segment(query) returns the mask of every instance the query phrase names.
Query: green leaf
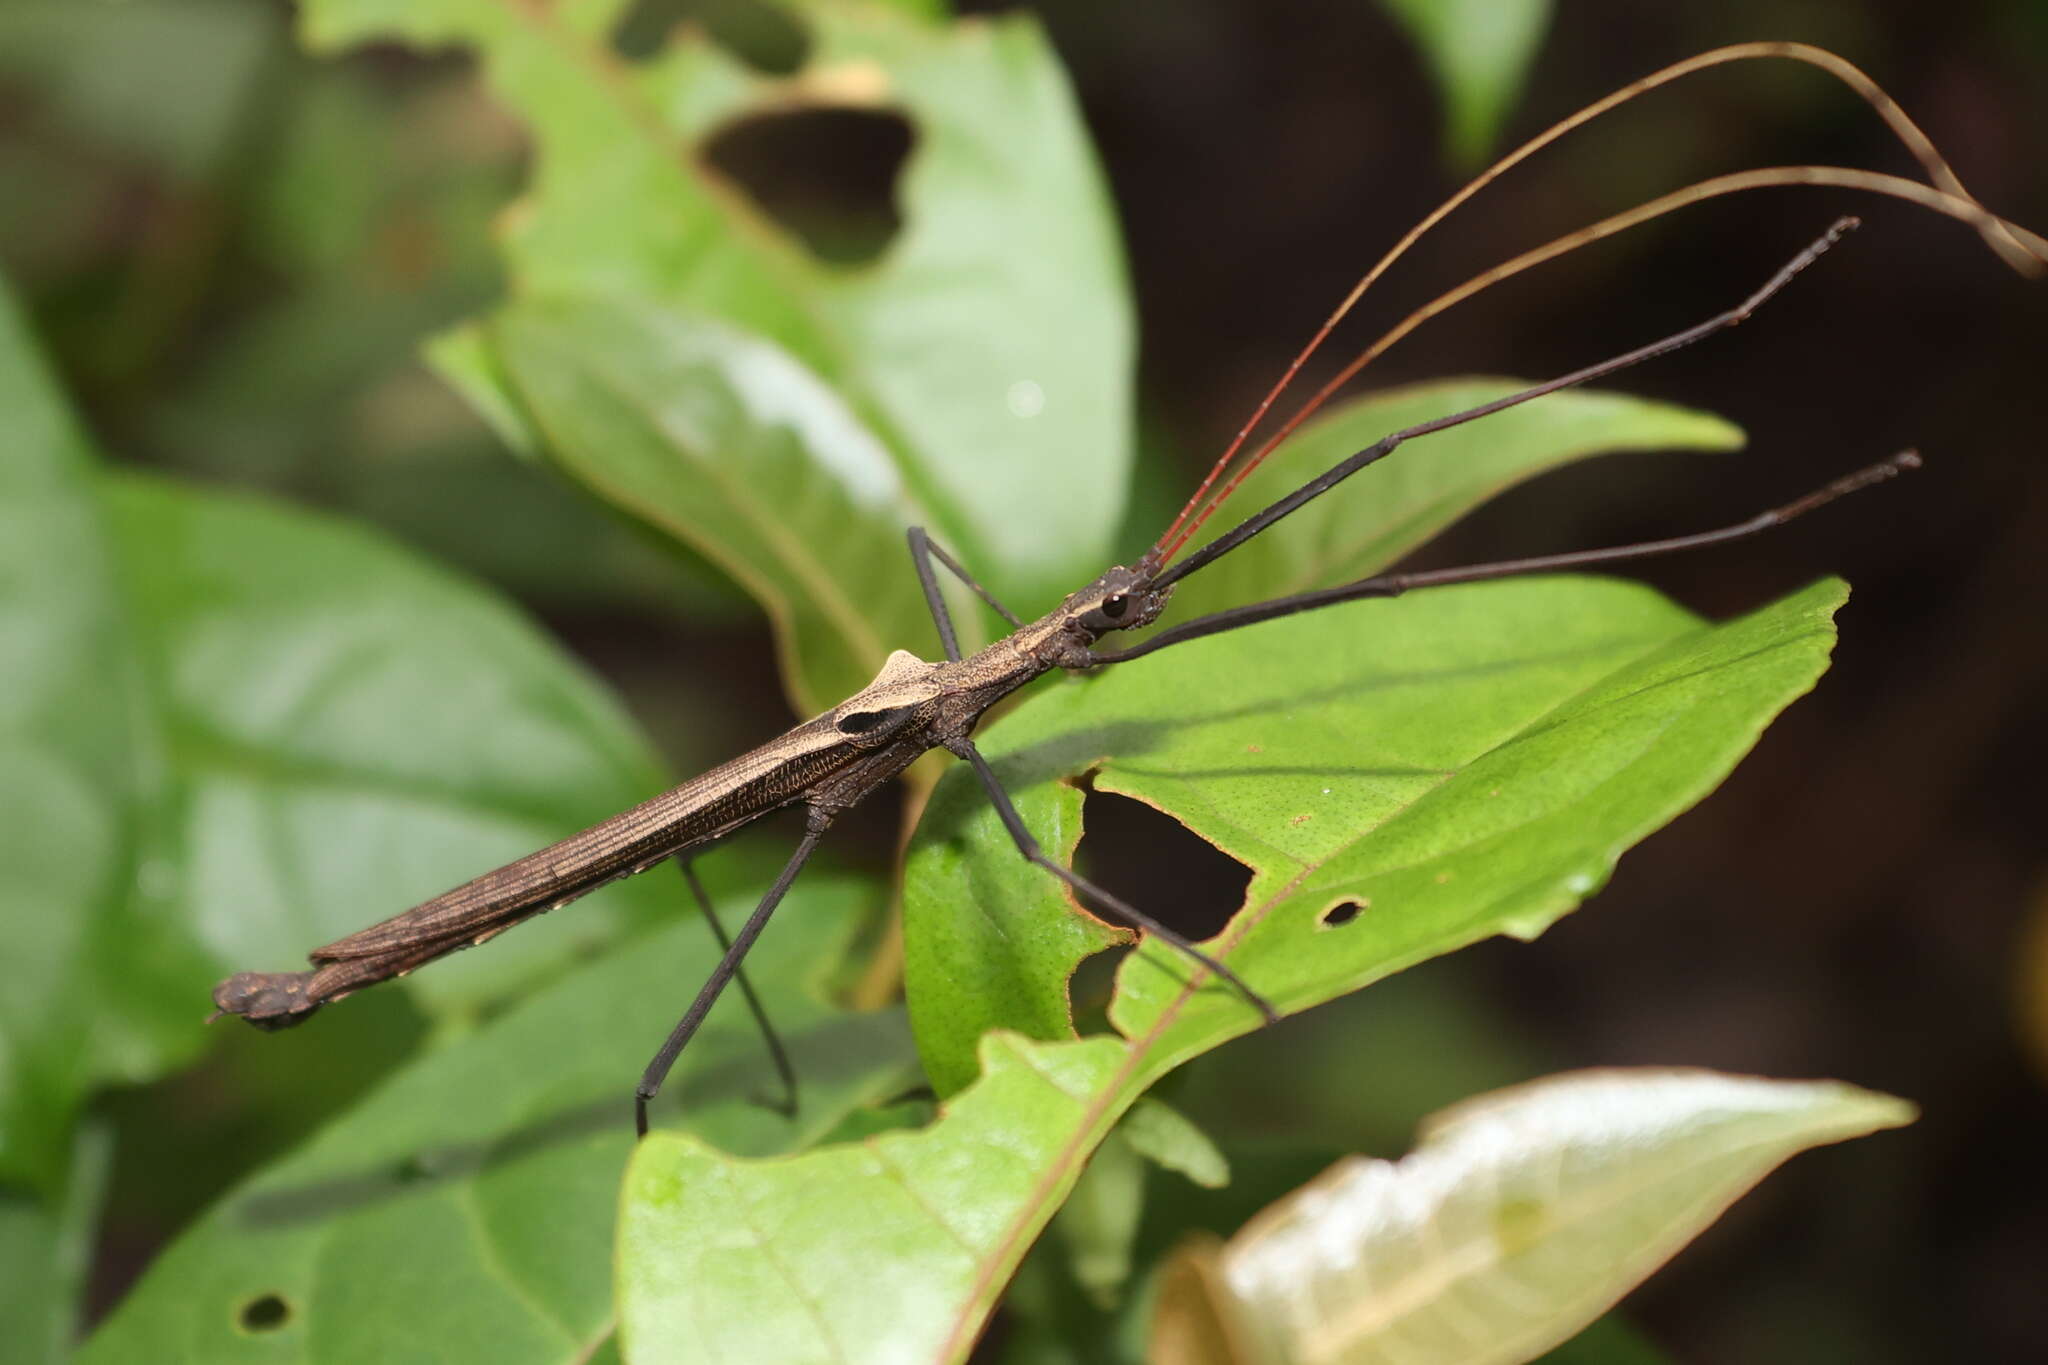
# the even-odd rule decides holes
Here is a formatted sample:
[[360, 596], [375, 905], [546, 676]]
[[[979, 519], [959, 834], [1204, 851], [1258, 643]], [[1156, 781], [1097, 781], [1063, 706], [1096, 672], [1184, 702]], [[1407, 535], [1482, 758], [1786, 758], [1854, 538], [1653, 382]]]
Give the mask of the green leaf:
[[[1004, 1027], [1037, 1039], [1060, 1039], [1074, 1035], [1066, 979], [1079, 960], [1129, 938], [1128, 933], [1080, 914], [1064, 885], [1015, 854], [1003, 859], [992, 841], [933, 838], [928, 831], [972, 828], [977, 837], [988, 832], [979, 821], [991, 813], [980, 787], [950, 770], [936, 788], [924, 812], [903, 874], [906, 929], [913, 939], [905, 964], [906, 991], [927, 1075], [941, 1095], [958, 1090], [974, 1077], [976, 1040], [991, 1028]], [[1070, 864], [1081, 834], [1081, 793], [1073, 784], [1049, 781], [1010, 787], [1017, 809], [1048, 855]], [[981, 746], [1004, 732], [1000, 725], [989, 731]]]
[[[1214, 947], [1282, 1009], [1300, 1009], [1493, 933], [1531, 937], [1602, 883], [1620, 852], [1711, 790], [1781, 708], [1809, 688], [1824, 667], [1843, 587], [1828, 581], [1733, 623], [1709, 626], [1634, 584], [1561, 577], [1452, 589], [1271, 623], [1041, 692], [990, 729], [983, 744], [1047, 848], [1071, 848], [1076, 775], [1163, 808], [1253, 867], [1246, 907]], [[981, 893], [1020, 858], [957, 770], [940, 782], [911, 852], [906, 905], [911, 1009], [928, 1072], [950, 1097], [932, 1126], [772, 1164], [734, 1160], [684, 1138], [645, 1144], [628, 1173], [618, 1257], [623, 1335], [632, 1359], [962, 1360], [1004, 1283], [1118, 1117], [1165, 1071], [1256, 1023], [1251, 1008], [1149, 944], [1123, 963], [1111, 1015], [1120, 1035], [1038, 1043], [1001, 1030], [979, 1035], [979, 1056], [960, 1059], [971, 1022], [999, 1026], [1013, 1007], [1038, 1026], [1088, 939], [1072, 937], [1064, 961], [1047, 920], [1075, 919], [1044, 903], [1021, 905]], [[956, 943], [976, 933], [1011, 966], [1019, 991], [986, 1003], [991, 978], [947, 979]], [[1362, 907], [1348, 923], [1323, 929], [1321, 915], [1348, 902]]]
[[[1618, 853], [1709, 792], [1779, 709], [1809, 688], [1824, 667], [1842, 586], [1827, 582], [1726, 626], [1708, 626], [1647, 590], [1620, 581], [1558, 577], [1450, 589], [1320, 611], [1206, 639], [1037, 694], [989, 730], [980, 745], [1030, 821], [1078, 807], [1077, 778], [1164, 810], [1253, 870], [1244, 908], [1224, 938], [1233, 968], [1283, 1010], [1305, 1008], [1404, 966], [1498, 932], [1530, 937], [1604, 882]], [[1099, 941], [1067, 928], [1051, 893], [1025, 896], [1029, 871], [967, 774], [953, 771], [936, 788], [906, 869], [907, 980], [922, 1055], [942, 1094], [973, 1073], [962, 1021], [1059, 1037], [1065, 976]], [[1164, 1029], [1161, 1046], [1201, 1049], [1256, 1022], [1251, 1008], [1214, 983], [1186, 996], [1182, 962], [1150, 947], [1122, 965], [1112, 1019], [1128, 1037]], [[1079, 838], [1075, 813], [1033, 828], [1049, 849], [1068, 849]], [[1320, 930], [1321, 916], [1349, 903], [1361, 911], [1342, 927]], [[977, 975], [958, 975], [965, 942], [986, 959]], [[1017, 979], [1008, 993], [988, 987], [1005, 972]], [[1014, 899], [983, 892], [1000, 883], [1017, 887]]]
[[1560, 1075], [1467, 1102], [1428, 1121], [1413, 1152], [1398, 1163], [1353, 1156], [1262, 1213], [1224, 1246], [1205, 1282], [1219, 1299], [1212, 1310], [1235, 1326], [1245, 1365], [1298, 1362], [1505, 1365], [1529, 1360], [1584, 1328], [1782, 1162], [1803, 1150], [1911, 1122], [1914, 1108], [1903, 1101], [1836, 1082], [1783, 1082], [1687, 1070], [1612, 1070]]
[[1617, 1313], [1609, 1313], [1551, 1350], [1536, 1358], [1536, 1365], [1676, 1365], [1676, 1358], [1649, 1340]]
[[[1278, 526], [1189, 578], [1176, 592], [1172, 610], [1176, 619], [1258, 600], [1366, 577], [1391, 565], [1476, 507], [1527, 478], [1576, 460], [1623, 450], [1675, 449], [1723, 451], [1741, 447], [1741, 428], [1711, 414], [1609, 392], [1571, 389], [1403, 445], [1396, 454], [1303, 507]], [[1213, 517], [1197, 545], [1392, 432], [1486, 403], [1525, 388], [1529, 381], [1509, 379], [1457, 379], [1388, 390], [1334, 408], [1289, 439], [1231, 498], [1230, 512]]]
[[1198, 1186], [1214, 1190], [1228, 1185], [1230, 1176], [1228, 1160], [1212, 1139], [1185, 1115], [1160, 1100], [1149, 1097], [1138, 1102], [1124, 1117], [1118, 1133], [1140, 1154], [1164, 1169], [1176, 1172]]
[[85, 1125], [71, 1159], [66, 1186], [53, 1201], [22, 1193], [0, 1189], [0, 1282], [9, 1288], [0, 1298], [0, 1340], [10, 1344], [8, 1359], [22, 1365], [59, 1365], [68, 1360], [80, 1325], [81, 1310], [112, 1149], [105, 1126]]
[[252, 90], [282, 36], [275, 14], [232, 0], [165, 0], [139, 7], [68, 3], [64, 0], [13, 0], [0, 8], [0, 71], [34, 86], [66, 121], [148, 160], [175, 178], [194, 181], [216, 173], [231, 149]]
[[[194, 1033], [213, 980], [229, 971], [301, 964], [308, 950], [643, 799], [664, 785], [660, 768], [622, 710], [518, 612], [360, 528], [280, 506], [137, 477], [106, 485], [152, 709], [161, 723], [168, 835], [150, 882], [160, 916], [193, 929], [208, 963], [183, 983], [182, 1016]], [[435, 1011], [466, 1011], [546, 974], [615, 933], [628, 912], [643, 923], [687, 903], [678, 887], [641, 880], [507, 935], [487, 954], [463, 954], [407, 981], [418, 999]]]
[[43, 367], [10, 295], [0, 286], [0, 563], [0, 656], [7, 659], [7, 683], [0, 691], [0, 770], [8, 774], [6, 803], [0, 817], [0, 1016], [0, 1180], [32, 1184], [48, 1196], [64, 1185], [72, 1118], [84, 1094], [108, 1079], [142, 1079], [198, 1049], [205, 997], [178, 994], [206, 971], [186, 925], [162, 912], [163, 786], [155, 724], [118, 579], [113, 542], [91, 483], [92, 453]]
[[963, 1359], [1030, 1238], [1062, 1202], [1115, 1115], [1095, 1101], [1120, 1071], [1126, 1049], [1109, 1038], [1045, 1046], [996, 1033], [983, 1040], [983, 1078], [944, 1106], [941, 1120], [920, 1131], [891, 1133], [787, 1161], [741, 1161], [682, 1135], [656, 1134], [635, 1152], [621, 1197], [617, 1282], [621, 1338], [633, 1365], [718, 1359], [783, 1362]]
[[512, 391], [558, 463], [576, 479], [664, 532], [691, 544], [748, 588], [775, 621], [787, 678], [803, 715], [819, 713], [870, 682], [892, 648], [937, 640], [905, 548], [902, 528], [918, 519], [888, 453], [835, 394], [773, 344], [737, 333], [727, 325], [625, 301], [557, 300], [514, 307], [490, 332]]
[[[641, 1066], [718, 955], [702, 924], [684, 923], [614, 950], [488, 1025], [410, 1065], [305, 1147], [234, 1190], [171, 1247], [81, 1354], [81, 1362], [314, 1363], [409, 1359], [490, 1360], [494, 1365], [581, 1360], [611, 1333], [610, 1245], [619, 1175], [633, 1146], [630, 1090]], [[817, 877], [799, 885], [747, 964], [802, 1076], [801, 1113], [791, 1122], [750, 1098], [773, 1089], [772, 1074], [751, 1017], [736, 998], [722, 1002], [672, 1074], [660, 1107], [732, 1150], [763, 1153], [801, 1148], [860, 1108], [899, 1091], [914, 1074], [900, 1012], [848, 1016], [820, 1002], [821, 989], [875, 893], [863, 883]], [[271, 1327], [254, 1331], [244, 1316], [268, 1308]]]
[[[231, 970], [300, 963], [308, 949], [638, 800], [662, 786], [660, 770], [622, 712], [517, 613], [367, 533], [303, 513], [146, 479], [94, 480], [89, 450], [38, 364], [13, 309], [0, 299], [0, 433], [10, 457], [0, 468], [0, 632], [12, 663], [0, 737], [16, 796], [0, 826], [9, 873], [0, 901], [0, 1175], [56, 1188], [79, 1098], [107, 1079], [144, 1080], [200, 1050], [210, 985]], [[635, 885], [416, 980], [431, 1007], [462, 1010], [558, 968], [562, 953], [615, 933], [621, 913], [670, 913], [682, 898], [675, 888]]]
[[[606, 48], [619, 5], [508, 6], [463, 0], [317, 0], [303, 11], [307, 41], [322, 49], [379, 38], [476, 48], [498, 95], [531, 126], [538, 146], [533, 190], [504, 235], [508, 265], [520, 296], [632, 297], [727, 323], [780, 348], [838, 392], [883, 445], [941, 533], [1002, 592], [1026, 601], [1060, 591], [1106, 557], [1130, 469], [1132, 322], [1110, 203], [1069, 87], [1037, 25], [1022, 16], [937, 27], [878, 5], [824, 5], [807, 13], [813, 28], [809, 65], [788, 79], [763, 80], [688, 31], [641, 65], [622, 65]], [[898, 195], [904, 228], [880, 260], [864, 269], [828, 268], [729, 186], [712, 184], [699, 168], [698, 144], [722, 126], [755, 113], [836, 106], [900, 112], [915, 128]], [[472, 398], [491, 377], [464, 342], [443, 342]], [[485, 402], [500, 417], [512, 402]]]
[[1145, 1160], [1120, 1133], [1113, 1131], [1095, 1150], [1083, 1174], [1052, 1219], [1052, 1234], [1063, 1246], [1075, 1287], [1099, 1310], [1112, 1310], [1121, 1300], [1132, 1269], [1133, 1250], [1143, 1216], [1147, 1168]]
[[[939, 21], [947, 17], [950, 8], [946, 0], [868, 0], [868, 3], [887, 6], [912, 17], [928, 21]], [[834, 9], [846, 7], [846, 0], [788, 0], [789, 7], [808, 14], [829, 13]]]
[[1550, 16], [1551, 0], [1384, 0], [1390, 12], [1421, 49], [1436, 78], [1446, 106], [1445, 144], [1454, 160], [1467, 167], [1482, 164], [1520, 89]]

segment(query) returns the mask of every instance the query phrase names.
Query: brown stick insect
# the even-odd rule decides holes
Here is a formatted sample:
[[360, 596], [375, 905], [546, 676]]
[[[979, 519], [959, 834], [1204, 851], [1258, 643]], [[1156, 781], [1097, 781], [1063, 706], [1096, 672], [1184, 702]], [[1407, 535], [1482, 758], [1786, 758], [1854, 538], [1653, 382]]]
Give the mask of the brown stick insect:
[[[1863, 72], [1830, 53], [1793, 44], [1760, 43], [1717, 49], [1657, 71], [1572, 115], [1500, 160], [1410, 230], [1359, 282], [1292, 361], [1163, 535], [1131, 565], [1115, 565], [1036, 620], [1025, 621], [999, 602], [919, 526], [908, 529], [909, 552], [945, 652], [939, 663], [896, 650], [870, 684], [826, 713], [625, 812], [311, 953], [310, 971], [234, 974], [213, 992], [218, 1009], [270, 1029], [299, 1023], [328, 1003], [476, 944], [617, 879], [676, 858], [724, 950], [720, 962], [647, 1067], [635, 1092], [636, 1125], [645, 1133], [649, 1101], [729, 981], [738, 976], [794, 1106], [795, 1077], [739, 966], [837, 815], [889, 783], [929, 750], [943, 748], [970, 764], [1021, 854], [1135, 929], [1159, 939], [1273, 1021], [1274, 1007], [1222, 960], [1043, 853], [972, 738], [976, 725], [999, 701], [1047, 673], [1119, 665], [1182, 642], [1333, 604], [1443, 585], [1635, 561], [1751, 537], [1919, 464], [1912, 451], [1872, 464], [1742, 522], [1670, 539], [1416, 573], [1392, 573], [1230, 608], [1175, 625], [1123, 649], [1100, 648], [1105, 636], [1146, 627], [1160, 618], [1175, 585], [1406, 443], [1626, 369], [1741, 323], [1834, 245], [1857, 221], [1841, 218], [1740, 303], [1683, 331], [1493, 401], [1389, 434], [1183, 556], [1195, 536], [1264, 457], [1372, 360], [1428, 319], [1501, 280], [1593, 241], [1699, 200], [1758, 187], [1805, 184], [1871, 191], [1919, 204], [1971, 224], [2009, 265], [2033, 275], [2048, 267], [2048, 241], [1981, 208], [1921, 131]], [[1832, 74], [1866, 99], [1918, 160], [1932, 184], [1848, 168], [1807, 165], [1750, 170], [1703, 181], [1581, 229], [1488, 270], [1417, 310], [1364, 350], [1240, 460], [1253, 430], [1367, 288], [1423, 234], [1499, 175], [1564, 133], [1656, 86], [1708, 67], [1764, 56], [1801, 61]], [[728, 938], [685, 859], [770, 811], [802, 805], [806, 830], [792, 855], [736, 936]], [[943, 566], [1013, 627], [1011, 634], [965, 657], [936, 573]]]

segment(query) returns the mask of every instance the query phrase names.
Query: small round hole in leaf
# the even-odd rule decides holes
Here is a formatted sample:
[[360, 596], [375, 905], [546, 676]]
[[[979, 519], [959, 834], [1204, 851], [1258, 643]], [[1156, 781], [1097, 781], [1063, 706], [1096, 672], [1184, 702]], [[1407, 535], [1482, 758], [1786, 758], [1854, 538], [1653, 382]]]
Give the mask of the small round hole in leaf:
[[1334, 906], [1321, 917], [1321, 926], [1327, 928], [1334, 928], [1350, 923], [1359, 915], [1361, 908], [1360, 903], [1348, 901]]
[[292, 1317], [292, 1307], [284, 1297], [276, 1293], [267, 1293], [255, 1297], [244, 1303], [236, 1315], [237, 1326], [245, 1333], [262, 1333], [275, 1331], [287, 1325]]
[[715, 171], [738, 184], [765, 215], [801, 241], [816, 259], [835, 265], [853, 266], [878, 259], [902, 227], [897, 202], [897, 179], [914, 140], [911, 124], [897, 113], [867, 109], [814, 107], [760, 114], [731, 123], [707, 141], [702, 156]]

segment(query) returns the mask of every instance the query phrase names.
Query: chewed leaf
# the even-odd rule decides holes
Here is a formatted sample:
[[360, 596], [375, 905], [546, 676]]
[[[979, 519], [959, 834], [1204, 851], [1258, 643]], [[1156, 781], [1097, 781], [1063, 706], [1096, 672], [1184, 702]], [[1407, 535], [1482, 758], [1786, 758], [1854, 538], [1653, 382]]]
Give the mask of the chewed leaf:
[[[1079, 913], [1064, 885], [1018, 856], [978, 785], [949, 772], [926, 805], [905, 871], [905, 911], [911, 949], [905, 961], [906, 988], [927, 1074], [941, 1095], [957, 1090], [976, 1075], [976, 1040], [990, 1028], [1003, 1027], [1040, 1040], [1072, 1037], [1073, 1026], [1066, 979], [1081, 960], [1126, 938], [1125, 933]], [[1071, 783], [1047, 780], [1013, 792], [1019, 812], [1051, 856], [1070, 860], [1081, 833], [1081, 792]], [[937, 830], [972, 830], [971, 838], [944, 838]]]
[[[1620, 851], [1702, 795], [1824, 666], [1841, 587], [1828, 582], [1728, 625], [1708, 626], [1638, 586], [1563, 578], [1417, 596], [1374, 618], [1374, 632], [1284, 624], [1210, 641], [1220, 652], [1195, 661], [1202, 689], [1137, 667], [1045, 692], [991, 728], [986, 744], [1045, 848], [1071, 849], [1079, 797], [1065, 779], [1078, 772], [1162, 806], [1254, 866], [1253, 909], [1223, 941], [1248, 978], [1286, 1008], [1299, 1008], [1490, 933], [1532, 934], [1592, 891]], [[629, 1173], [618, 1260], [623, 1331], [632, 1359], [962, 1360], [1003, 1284], [1066, 1197], [1104, 1134], [1160, 1075], [1251, 1025], [1250, 1009], [1150, 945], [1126, 963], [1112, 1016], [1124, 1036], [1036, 1040], [989, 1030], [1011, 1015], [1056, 1036], [1066, 971], [1099, 940], [1063, 904], [988, 893], [1024, 867], [996, 819], [941, 787], [913, 849], [907, 896], [912, 1008], [927, 1069], [948, 1099], [935, 1123], [773, 1162], [740, 1162], [680, 1139], [648, 1144]], [[1373, 901], [1341, 927], [1322, 928], [1320, 912], [1357, 896]], [[995, 961], [985, 972], [949, 976], [969, 941]]]
[[[1180, 660], [1221, 681], [1190, 706], [1156, 754], [1122, 753], [1098, 772], [1097, 785], [1159, 805], [1255, 868], [1244, 911], [1219, 940], [1237, 970], [1283, 1009], [1304, 1008], [1410, 964], [1497, 933], [1530, 939], [1600, 888], [1624, 851], [1711, 792], [1783, 707], [1810, 689], [1826, 667], [1846, 586], [1828, 579], [1745, 617], [1709, 626], [1641, 586], [1615, 580], [1547, 578], [1422, 594], [1381, 613], [1336, 611], [1238, 644], [1268, 656], [1233, 679], [1227, 666]], [[1180, 1008], [1180, 966], [1151, 949], [1125, 963], [1112, 1018], [1129, 1034], [1160, 1027], [1201, 1037], [1196, 1007]], [[1198, 999], [1250, 1023], [1238, 1000], [1211, 987]], [[1230, 717], [1233, 706], [1272, 725], [1241, 730]], [[1354, 633], [1356, 642], [1333, 652], [1329, 631]], [[1121, 707], [1112, 701], [1099, 723], [1116, 725]], [[1281, 679], [1292, 703], [1274, 704]], [[1161, 668], [1152, 687], [1172, 687]]]
[[[1622, 852], [1712, 789], [1782, 706], [1809, 688], [1825, 666], [1843, 587], [1826, 582], [1735, 622], [1712, 627], [1641, 587], [1614, 580], [1556, 577], [1441, 590], [1307, 614], [1194, 642], [1040, 694], [989, 729], [981, 745], [1031, 822], [1046, 848], [1071, 847], [1075, 777], [1160, 808], [1253, 870], [1244, 909], [1218, 941], [1234, 969], [1282, 1010], [1302, 1009], [1421, 960], [1497, 933], [1530, 937], [1599, 887]], [[1044, 1035], [1066, 976], [1097, 943], [1031, 871], [962, 772], [941, 780], [912, 850], [906, 892], [912, 1015], [928, 1071], [943, 1091], [973, 1074], [962, 1019]], [[1150, 944], [1123, 964], [1111, 1018], [1126, 1035], [1198, 1051], [1257, 1022], [1251, 1008], [1212, 981], [1190, 996], [1185, 961]], [[974, 942], [976, 971], [958, 972], [959, 943]]]
[[[1176, 618], [1365, 577], [1382, 570], [1506, 488], [1564, 464], [1616, 451], [1663, 449], [1723, 451], [1741, 447], [1744, 433], [1731, 422], [1704, 412], [1605, 391], [1569, 390], [1407, 443], [1387, 458], [1289, 516], [1286, 522], [1189, 578], [1177, 591], [1172, 610]], [[1493, 401], [1527, 386], [1525, 380], [1459, 379], [1392, 389], [1335, 407], [1302, 428], [1249, 477], [1203, 531], [1205, 541], [1356, 452], [1397, 431]]]
[[[718, 320], [777, 346], [833, 389], [875, 434], [941, 533], [999, 593], [1027, 603], [1062, 591], [1106, 560], [1132, 463], [1133, 324], [1111, 204], [1071, 90], [1041, 29], [1021, 14], [957, 24], [933, 23], [922, 5], [807, 6], [808, 64], [783, 79], [746, 69], [690, 26], [676, 26], [645, 61], [621, 63], [607, 41], [620, 5], [512, 7], [461, 0], [312, 0], [302, 12], [308, 42], [326, 50], [371, 39], [474, 49], [494, 90], [533, 133], [536, 169], [528, 198], [506, 220], [505, 253], [516, 296], [620, 295]], [[897, 197], [904, 228], [879, 260], [859, 270], [829, 267], [702, 169], [705, 141], [753, 112], [849, 107], [901, 114], [914, 130]], [[466, 332], [437, 348], [463, 391], [517, 443], [531, 434]]]
[[[412, 1063], [309, 1143], [228, 1194], [166, 1252], [82, 1352], [82, 1362], [162, 1361], [169, 1365], [341, 1365], [400, 1357], [496, 1365], [554, 1365], [591, 1359], [613, 1331], [609, 1257], [619, 1179], [634, 1148], [630, 1091], [640, 1065], [668, 1030], [690, 987], [708, 975], [719, 951], [703, 924], [688, 921], [615, 950], [476, 1031]], [[875, 892], [861, 883], [816, 878], [792, 890], [780, 933], [766, 935], [747, 964], [802, 1076], [801, 1109], [793, 1120], [764, 1109], [754, 1097], [772, 1089], [772, 1072], [750, 1014], [730, 993], [680, 1060], [657, 1110], [657, 1122], [683, 1121], [735, 1151], [768, 1152], [799, 1149], [910, 1082], [914, 1069], [898, 1011], [850, 1016], [822, 1002], [823, 984]]]
[[[1689, 1070], [1612, 1070], [1560, 1075], [1464, 1103], [1426, 1123], [1415, 1151], [1398, 1162], [1353, 1157], [1258, 1215], [1214, 1255], [1206, 1305], [1177, 1302], [1242, 1345], [1242, 1365], [1508, 1365], [1529, 1360], [1581, 1329], [1672, 1255], [1779, 1164], [1800, 1151], [1910, 1122], [1914, 1111], [1906, 1102], [1837, 1082], [1783, 1082]], [[1185, 1319], [1160, 1325], [1170, 1336], [1186, 1335]]]

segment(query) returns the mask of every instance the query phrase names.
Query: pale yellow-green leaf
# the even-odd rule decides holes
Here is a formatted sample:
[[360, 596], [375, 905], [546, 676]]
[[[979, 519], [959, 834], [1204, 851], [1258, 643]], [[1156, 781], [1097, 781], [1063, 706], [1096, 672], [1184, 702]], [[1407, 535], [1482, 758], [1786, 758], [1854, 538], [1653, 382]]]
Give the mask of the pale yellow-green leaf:
[[[1909, 1103], [1838, 1082], [1786, 1082], [1684, 1069], [1592, 1070], [1555, 1076], [1460, 1104], [1425, 1123], [1417, 1149], [1399, 1162], [1351, 1157], [1256, 1217], [1213, 1257], [1205, 1273], [1179, 1275], [1161, 1339], [1186, 1343], [1192, 1321], [1217, 1320], [1238, 1365], [1510, 1365], [1529, 1360], [1584, 1328], [1784, 1160], [1806, 1149], [1912, 1121]], [[1205, 1306], [1188, 1302], [1195, 1284], [1217, 1297]]]

